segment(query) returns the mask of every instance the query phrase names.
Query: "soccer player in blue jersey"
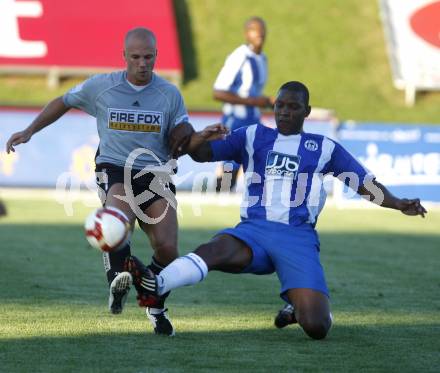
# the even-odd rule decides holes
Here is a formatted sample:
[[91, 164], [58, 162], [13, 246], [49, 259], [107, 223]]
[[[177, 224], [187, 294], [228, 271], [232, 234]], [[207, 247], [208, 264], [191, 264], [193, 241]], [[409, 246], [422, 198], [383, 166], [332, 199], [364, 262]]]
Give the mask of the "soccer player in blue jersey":
[[188, 151], [196, 161], [234, 160], [243, 164], [246, 180], [246, 188], [241, 209], [241, 222], [235, 227], [222, 230], [209, 242], [201, 245], [192, 253], [176, 259], [156, 276], [136, 258], [132, 257], [127, 260], [125, 268], [133, 274], [135, 282], [141, 283], [145, 293], [156, 296], [182, 286], [194, 284], [203, 280], [211, 269], [231, 273], [269, 274], [276, 272], [281, 283], [280, 296], [288, 304], [275, 318], [275, 326], [282, 327], [297, 322], [312, 339], [322, 339], [328, 334], [332, 321], [329, 302], [329, 294], [319, 256], [320, 244], [315, 227], [318, 216], [325, 203], [324, 175], [330, 174], [341, 179], [365, 198], [381, 206], [398, 210], [407, 215], [425, 215], [426, 211], [418, 199], [401, 199], [394, 196], [342, 146], [325, 136], [303, 132], [303, 121], [310, 114], [309, 92], [301, 82], [288, 82], [281, 86], [275, 101], [275, 117], [277, 128], [273, 129], [257, 124], [236, 130], [225, 138], [212, 141], [226, 132], [222, 125], [213, 125], [198, 133], [193, 134]]
[[[264, 20], [259, 17], [250, 17], [245, 24], [245, 35], [246, 43], [235, 49], [227, 58], [215, 81], [213, 93], [214, 98], [223, 102], [223, 113], [222, 122], [226, 127], [232, 131], [241, 127], [252, 125], [260, 122], [261, 115], [260, 108], [268, 108], [273, 106], [273, 98], [269, 97], [263, 95], [263, 90], [267, 80], [268, 73], [267, 62], [267, 58], [263, 51], [264, 44], [266, 36], [266, 26]], [[235, 185], [237, 175], [240, 165], [232, 161], [232, 171], [231, 185], [224, 185], [229, 189]], [[220, 191], [221, 186], [221, 177], [217, 182], [217, 191]]]
[[[100, 141], [95, 160], [98, 185], [101, 199], [106, 207], [120, 209], [134, 226], [136, 219], [148, 237], [154, 252], [149, 268], [156, 273], [177, 257], [177, 216], [174, 204], [169, 203], [174, 200], [175, 188], [171, 181], [172, 168], [163, 167], [190, 140], [193, 130], [188, 121], [188, 115], [181, 95], [176, 87], [153, 72], [157, 54], [156, 38], [153, 32], [145, 28], [135, 28], [126, 34], [123, 53], [127, 70], [93, 76], [48, 104], [27, 129], [12, 135], [6, 146], [7, 152], [14, 151], [14, 147], [29, 140], [34, 134], [55, 121], [72, 108], [78, 108], [95, 117]], [[104, 253], [104, 265], [110, 287], [109, 309], [112, 314], [122, 313], [131, 283], [131, 276], [123, 271], [124, 260], [130, 255], [130, 242], [116, 252]], [[165, 295], [151, 302], [139, 297], [139, 304], [146, 307], [146, 312], [157, 334], [174, 335], [174, 330], [164, 307]], [[138, 196], [145, 197], [140, 202]]]

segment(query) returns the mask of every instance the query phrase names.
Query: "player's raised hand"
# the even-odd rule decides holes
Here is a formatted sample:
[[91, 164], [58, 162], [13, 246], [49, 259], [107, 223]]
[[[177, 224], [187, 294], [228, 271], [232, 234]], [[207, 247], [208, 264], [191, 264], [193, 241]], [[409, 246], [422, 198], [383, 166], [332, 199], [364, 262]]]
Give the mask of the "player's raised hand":
[[171, 153], [173, 158], [176, 159], [180, 156], [186, 153], [186, 149], [190, 141], [191, 135], [195, 132], [191, 124], [186, 122], [184, 122], [177, 125], [171, 132], [169, 138], [169, 142]]
[[413, 216], [420, 215], [424, 218], [427, 211], [421, 204], [419, 199], [408, 199], [404, 198], [399, 200], [398, 206], [400, 211], [406, 215]]
[[225, 126], [221, 124], [214, 124], [204, 128], [202, 131], [196, 132], [191, 136], [191, 140], [187, 147], [188, 154], [197, 162], [204, 162], [212, 160], [212, 152], [211, 147], [209, 144], [210, 141], [222, 139], [228, 132]]
[[275, 104], [276, 98], [271, 96], [269, 97], [268, 98], [268, 106], [266, 106], [270, 108], [273, 109]]
[[225, 135], [229, 133], [228, 129], [222, 124], [218, 123], [216, 124], [210, 125], [204, 128], [199, 134], [203, 137], [205, 141], [210, 141], [222, 139], [226, 136]]
[[28, 142], [32, 136], [32, 135], [31, 131], [25, 130], [13, 134], [9, 139], [6, 144], [6, 151], [9, 155], [10, 151], [15, 152], [15, 148], [14, 147], [20, 144]]
[[253, 106], [257, 106], [263, 108], [273, 108], [273, 107], [275, 100], [274, 98], [265, 96], [259, 96], [255, 97], [249, 98], [250, 101]]

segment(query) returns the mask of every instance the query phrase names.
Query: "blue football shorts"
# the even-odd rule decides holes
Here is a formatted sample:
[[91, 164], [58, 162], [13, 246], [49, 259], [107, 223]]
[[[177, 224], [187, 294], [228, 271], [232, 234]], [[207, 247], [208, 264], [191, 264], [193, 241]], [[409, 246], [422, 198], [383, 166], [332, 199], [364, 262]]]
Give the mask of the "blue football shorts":
[[253, 257], [251, 264], [241, 273], [251, 273], [259, 275], [270, 274], [276, 272], [281, 284], [280, 297], [287, 302], [286, 290], [298, 288], [307, 288], [315, 290], [329, 296], [329, 292], [326, 284], [324, 272], [319, 258], [320, 242], [316, 231], [309, 223], [298, 226], [290, 226], [285, 224], [263, 220], [251, 219], [242, 221], [236, 227], [223, 230], [217, 234], [227, 234], [237, 238], [246, 243], [252, 249]]

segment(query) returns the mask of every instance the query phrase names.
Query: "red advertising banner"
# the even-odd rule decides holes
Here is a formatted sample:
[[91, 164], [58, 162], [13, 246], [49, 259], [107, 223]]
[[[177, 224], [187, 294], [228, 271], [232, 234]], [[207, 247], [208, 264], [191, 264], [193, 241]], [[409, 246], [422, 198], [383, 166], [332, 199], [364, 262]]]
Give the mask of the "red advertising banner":
[[150, 29], [156, 34], [158, 42], [158, 57], [156, 65], [157, 70], [167, 72], [180, 72], [181, 66], [179, 44], [172, 0], [79, 0], [71, 1], [49, 0], [0, 0], [0, 68], [13, 67], [57, 68], [92, 70], [121, 68], [125, 66], [122, 54], [124, 35], [128, 30], [138, 26], [143, 26]]

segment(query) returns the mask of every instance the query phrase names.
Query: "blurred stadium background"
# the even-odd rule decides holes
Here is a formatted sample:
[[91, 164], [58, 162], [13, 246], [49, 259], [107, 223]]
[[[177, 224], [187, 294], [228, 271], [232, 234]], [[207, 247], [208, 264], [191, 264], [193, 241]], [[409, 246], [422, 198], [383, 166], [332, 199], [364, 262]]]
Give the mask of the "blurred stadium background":
[[[312, 107], [325, 109], [315, 111], [305, 129], [334, 137], [366, 163], [395, 192], [420, 197], [426, 201], [440, 201], [440, 126], [440, 94], [434, 90], [440, 88], [438, 25], [440, 15], [438, 1], [418, 0], [405, 5], [399, 1], [312, 0], [305, 3], [287, 0], [270, 7], [263, 2], [203, 1], [151, 1], [131, 0], [125, 3], [96, 0], [92, 2], [60, 3], [53, 0], [31, 1], [1, 0], [2, 47], [0, 51], [0, 118], [1, 126], [0, 141], [3, 145], [10, 134], [26, 126], [47, 101], [63, 93], [91, 73], [124, 68], [121, 52], [124, 33], [133, 25], [146, 24], [157, 32], [159, 47], [157, 70], [180, 86], [196, 129], [218, 121], [220, 117], [220, 103], [212, 100], [212, 84], [228, 53], [243, 41], [243, 21], [251, 14], [263, 15], [267, 22], [268, 32], [265, 51], [269, 59], [269, 77], [266, 94], [275, 95], [277, 88], [286, 80], [301, 80], [310, 87]], [[74, 185], [93, 185], [93, 156], [98, 142], [92, 118], [77, 112], [72, 112], [13, 154], [7, 156], [2, 148], [0, 155], [0, 186], [27, 186], [54, 187], [59, 176], [69, 172]], [[196, 165], [185, 157], [180, 160], [180, 189], [191, 189], [196, 171], [211, 171], [214, 165]], [[409, 101], [411, 90], [399, 90], [394, 87], [419, 89], [415, 102]], [[40, 172], [36, 164], [44, 164], [45, 172]], [[100, 18], [90, 17], [100, 11]], [[399, 35], [410, 35], [404, 41]], [[270, 124], [270, 114], [264, 118]]]
[[[248, 0], [100, 0], [67, 2], [55, 0], [0, 0], [0, 195], [10, 215], [0, 218], [1, 273], [0, 328], [0, 372], [23, 371], [113, 371], [129, 366], [129, 371], [238, 370], [262, 371], [273, 368], [291, 371], [295, 361], [299, 371], [350, 371], [361, 368], [367, 371], [437, 371], [439, 364], [439, 266], [440, 218], [440, 7], [439, 0], [307, 0], [279, 0], [275, 2]], [[153, 350], [145, 340], [145, 321], [133, 304], [119, 322], [105, 315], [105, 294], [98, 253], [83, 250], [82, 219], [97, 202], [94, 192], [93, 156], [98, 142], [93, 118], [74, 110], [8, 156], [3, 149], [10, 134], [27, 126], [43, 105], [93, 73], [123, 68], [122, 39], [128, 29], [142, 24], [153, 29], [158, 36], [159, 56], [156, 70], [180, 87], [196, 129], [220, 120], [220, 104], [212, 99], [212, 84], [227, 55], [243, 41], [243, 22], [252, 14], [265, 18], [268, 29], [265, 51], [269, 60], [269, 78], [265, 93], [272, 96], [283, 82], [298, 79], [308, 85], [315, 110], [305, 129], [332, 136], [358, 157], [398, 196], [420, 197], [431, 210], [425, 220], [412, 220], [388, 211], [359, 211], [347, 201], [348, 193], [338, 186], [333, 189], [334, 201], [321, 219], [323, 259], [335, 299], [335, 316], [339, 323], [325, 347], [270, 329], [270, 316], [278, 308], [276, 277], [265, 280], [245, 277], [242, 284], [221, 275], [199, 289], [178, 291], [171, 300], [172, 313], [183, 336], [173, 347], [161, 339]], [[239, 195], [203, 198], [183, 191], [198, 190], [200, 172], [214, 173], [214, 164], [197, 165], [183, 156], [177, 181], [181, 191], [181, 242], [183, 252], [208, 239], [213, 232], [237, 220]], [[61, 278], [73, 259], [83, 278], [54, 285], [52, 275]], [[126, 366], [111, 353], [122, 347], [107, 337], [116, 335], [126, 354], [136, 358]], [[23, 347], [35, 358], [48, 351], [48, 362], [37, 365], [20, 359]], [[197, 345], [203, 345], [204, 363], [197, 363]], [[259, 289], [268, 286], [243, 300], [244, 288]], [[106, 364], [90, 352], [94, 348], [106, 359]], [[80, 248], [82, 258], [71, 259], [72, 253]], [[134, 237], [139, 247], [146, 246], [141, 238]], [[268, 111], [263, 121], [273, 124]], [[223, 293], [222, 284], [228, 284], [229, 293]], [[70, 316], [58, 321], [60, 313]], [[192, 323], [194, 314], [201, 324]]]

